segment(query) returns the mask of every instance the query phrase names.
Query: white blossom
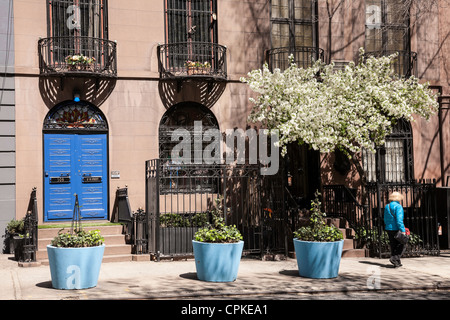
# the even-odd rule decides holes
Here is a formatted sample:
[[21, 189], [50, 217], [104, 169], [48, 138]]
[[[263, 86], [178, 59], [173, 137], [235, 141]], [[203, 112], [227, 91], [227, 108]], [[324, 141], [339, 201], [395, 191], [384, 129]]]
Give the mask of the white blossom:
[[319, 60], [308, 69], [298, 68], [294, 63], [282, 73], [278, 68], [271, 72], [266, 63], [261, 70], [253, 70], [241, 81], [248, 84], [250, 89], [256, 93], [258, 97], [250, 99], [253, 105], [252, 111], [248, 118], [249, 122], [260, 122], [269, 129], [278, 129], [280, 134], [279, 145], [285, 155], [287, 145], [292, 142], [304, 143], [321, 152], [326, 153], [339, 149], [352, 153], [360, 152], [363, 147], [375, 153], [375, 147], [384, 144], [386, 136], [391, 133], [392, 125], [401, 118], [412, 121], [416, 115], [428, 120], [438, 109], [437, 95], [425, 84], [421, 84], [416, 77], [402, 78], [394, 75], [392, 65], [396, 55], [386, 57], [362, 59], [364, 53], [361, 48], [359, 64], [351, 63], [342, 70], [335, 70], [333, 64], [326, 65]]

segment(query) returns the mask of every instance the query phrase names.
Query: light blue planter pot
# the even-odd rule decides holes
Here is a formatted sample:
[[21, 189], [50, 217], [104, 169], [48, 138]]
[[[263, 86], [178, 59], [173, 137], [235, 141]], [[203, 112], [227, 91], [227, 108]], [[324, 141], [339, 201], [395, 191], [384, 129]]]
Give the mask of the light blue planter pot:
[[82, 248], [61, 248], [48, 245], [47, 248], [53, 288], [60, 289], [83, 289], [95, 287], [97, 284], [104, 252], [105, 246], [88, 247]]
[[206, 243], [193, 240], [193, 248], [198, 280], [216, 282], [231, 282], [236, 280], [243, 250], [244, 242], [242, 241], [235, 243]]
[[343, 249], [344, 240], [332, 242], [311, 242], [294, 239], [294, 245], [297, 261], [300, 276], [311, 278], [337, 278]]

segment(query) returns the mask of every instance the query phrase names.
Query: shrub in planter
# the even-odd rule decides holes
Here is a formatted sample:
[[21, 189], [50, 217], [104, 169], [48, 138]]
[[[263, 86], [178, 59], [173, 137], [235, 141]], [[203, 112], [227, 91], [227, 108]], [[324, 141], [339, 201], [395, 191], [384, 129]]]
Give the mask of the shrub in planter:
[[198, 280], [217, 282], [230, 282], [236, 280], [244, 243], [242, 235], [234, 225], [225, 225], [222, 214], [221, 200], [217, 200], [215, 209], [212, 213], [212, 224], [196, 232], [193, 242], [192, 240]]
[[49, 261], [52, 281], [52, 287], [59, 289], [84, 289], [94, 287], [97, 285], [100, 269], [105, 247], [103, 243], [104, 239], [98, 230], [94, 230], [89, 232], [80, 229], [69, 233], [59, 233], [47, 247]]
[[17, 220], [13, 219], [8, 222], [8, 223], [6, 227], [5, 234], [5, 253], [15, 254], [17, 259], [16, 245], [20, 246], [20, 242], [24, 235], [23, 236], [24, 230], [24, 220]]
[[161, 253], [169, 255], [172, 254], [185, 254], [193, 252], [192, 241], [194, 235], [200, 227], [205, 227], [208, 222], [208, 212], [200, 212], [192, 215], [188, 215], [173, 213], [167, 213], [160, 215], [159, 245]]
[[342, 253], [343, 243], [343, 236], [340, 230], [333, 225], [327, 225], [324, 219], [325, 214], [320, 211], [321, 204], [318, 198], [321, 195], [316, 191], [316, 198], [312, 201], [310, 213], [310, 220], [308, 225], [300, 228], [294, 232], [294, 244], [300, 276], [312, 278], [334, 278], [338, 276], [339, 267]]

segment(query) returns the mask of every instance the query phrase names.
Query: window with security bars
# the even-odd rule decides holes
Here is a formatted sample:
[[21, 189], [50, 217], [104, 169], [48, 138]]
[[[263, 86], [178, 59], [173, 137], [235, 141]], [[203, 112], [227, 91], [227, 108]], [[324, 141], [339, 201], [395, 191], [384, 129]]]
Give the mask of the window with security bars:
[[165, 12], [166, 42], [169, 46], [170, 67], [181, 67], [189, 61], [196, 63], [207, 63], [210, 65], [214, 62], [213, 60], [217, 54], [217, 50], [214, 46], [217, 42], [217, 0], [165, 0]]
[[413, 171], [412, 137], [410, 124], [406, 121], [402, 120], [393, 127], [393, 131], [386, 139], [385, 145], [374, 154], [367, 150], [363, 150], [363, 167], [366, 174], [367, 182], [376, 182], [377, 178], [376, 173], [379, 166], [381, 182], [394, 183], [403, 183], [412, 180], [414, 176]]
[[107, 0], [47, 0], [47, 15], [48, 37], [53, 39], [53, 59], [56, 61], [64, 61], [68, 55], [83, 55], [90, 58], [94, 57], [99, 58], [101, 54], [101, 45], [99, 46], [101, 39], [108, 39], [108, 27]]
[[107, 20], [107, 0], [48, 0], [48, 37], [88, 37], [108, 39]]
[[398, 0], [366, 0], [366, 14], [365, 49], [367, 53], [378, 53], [381, 55], [389, 55], [398, 52], [399, 54], [395, 69], [398, 74], [406, 75], [409, 71], [411, 58], [410, 45], [410, 30], [409, 26], [410, 22], [409, 14], [410, 5], [410, 1]]
[[316, 59], [316, 51], [305, 48], [317, 48], [317, 0], [272, 0], [271, 5], [271, 37], [272, 49], [278, 49], [272, 60], [273, 67], [283, 68], [282, 66], [286, 63], [290, 54], [294, 54], [294, 60], [297, 64], [304, 65], [308, 65], [311, 60], [311, 54]]
[[217, 1], [207, 0], [165, 0], [166, 12], [166, 43], [195, 42], [209, 42], [216, 43], [217, 33], [216, 21], [217, 19]]

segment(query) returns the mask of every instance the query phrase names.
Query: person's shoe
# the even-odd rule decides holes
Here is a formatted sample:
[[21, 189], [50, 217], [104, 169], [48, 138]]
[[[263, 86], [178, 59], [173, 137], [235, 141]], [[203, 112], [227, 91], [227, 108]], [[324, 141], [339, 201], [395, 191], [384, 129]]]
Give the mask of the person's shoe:
[[403, 265], [397, 261], [392, 259], [391, 257], [389, 260], [394, 266], [394, 268], [400, 267]]

